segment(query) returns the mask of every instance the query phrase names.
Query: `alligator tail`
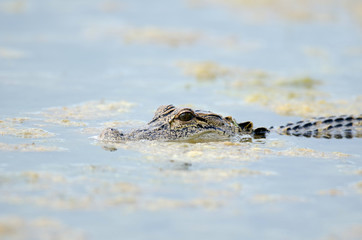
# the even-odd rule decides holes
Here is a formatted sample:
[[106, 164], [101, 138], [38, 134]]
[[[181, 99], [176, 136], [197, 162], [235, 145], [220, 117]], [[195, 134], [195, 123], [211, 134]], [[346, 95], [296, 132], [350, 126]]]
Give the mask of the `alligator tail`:
[[[270, 127], [268, 130], [277, 132], [278, 134], [304, 137], [325, 138], [329, 139], [332, 138], [340, 139], [343, 138], [362, 138], [362, 115], [357, 116], [345, 115], [335, 116], [313, 118], [308, 120], [299, 121], [295, 123], [289, 123], [283, 126], [276, 127]], [[259, 129], [255, 129], [255, 131]]]

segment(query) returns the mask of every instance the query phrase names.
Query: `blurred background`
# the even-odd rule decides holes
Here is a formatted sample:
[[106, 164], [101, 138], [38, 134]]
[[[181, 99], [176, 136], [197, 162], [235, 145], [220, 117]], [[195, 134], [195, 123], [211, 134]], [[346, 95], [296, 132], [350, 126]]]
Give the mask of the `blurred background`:
[[105, 126], [124, 127], [147, 123], [159, 105], [170, 104], [193, 107], [233, 116], [239, 121], [252, 120], [256, 126], [277, 125], [307, 117], [341, 114], [362, 114], [362, 2], [357, 0], [112, 0], [0, 0], [0, 239], [11, 239], [190, 239], [195, 238], [221, 239], [361, 239], [361, 140], [325, 140], [272, 137], [264, 144], [247, 145], [151, 143], [124, 144], [117, 152], [107, 152], [87, 138], [98, 134]]
[[[153, 110], [160, 104], [196, 104], [209, 106], [237, 101], [236, 106], [246, 102], [261, 103], [260, 96], [251, 93], [265, 94], [268, 100], [292, 95], [297, 100], [309, 94], [318, 99], [326, 99], [325, 93], [331, 100], [342, 99], [351, 100], [351, 96], [359, 95], [361, 87], [361, 41], [362, 6], [359, 0], [338, 1], [322, 0], [314, 1], [250, 0], [177, 0], [169, 1], [157, 0], [150, 3], [143, 1], [63, 1], [1, 0], [0, 5], [1, 20], [0, 53], [1, 114], [8, 114], [48, 107], [73, 104], [85, 101], [102, 99], [125, 100], [144, 105]], [[304, 88], [323, 90], [323, 93], [299, 92]], [[267, 92], [275, 89], [274, 96], [268, 96]], [[284, 89], [294, 85], [296, 89]]]

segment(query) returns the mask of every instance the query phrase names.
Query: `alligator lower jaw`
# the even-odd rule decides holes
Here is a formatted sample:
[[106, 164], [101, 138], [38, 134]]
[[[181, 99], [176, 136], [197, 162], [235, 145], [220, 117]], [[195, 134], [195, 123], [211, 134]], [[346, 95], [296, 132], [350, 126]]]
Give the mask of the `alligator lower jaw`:
[[222, 135], [217, 132], [213, 131], [207, 131], [209, 132], [204, 132], [188, 137], [186, 137], [175, 140], [173, 141], [178, 141], [194, 143], [207, 142], [212, 142], [225, 141], [230, 140], [230, 137], [228, 136]]
[[212, 130], [208, 131], [192, 135], [193, 136], [179, 138], [174, 140], [168, 140], [166, 141], [185, 142], [192, 143], [213, 142], [223, 142], [227, 141], [238, 142], [249, 142], [253, 138], [249, 135], [230, 134], [230, 135], [224, 133], [220, 133], [216, 131], [210, 131]]

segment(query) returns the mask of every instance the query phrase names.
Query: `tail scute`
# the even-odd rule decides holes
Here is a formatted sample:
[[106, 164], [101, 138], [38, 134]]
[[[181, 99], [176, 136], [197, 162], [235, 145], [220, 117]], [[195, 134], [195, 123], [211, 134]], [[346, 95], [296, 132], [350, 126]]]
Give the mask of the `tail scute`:
[[273, 127], [269, 128], [278, 133], [284, 135], [288, 135], [305, 137], [324, 138], [330, 139], [331, 138], [341, 139], [342, 138], [362, 138], [362, 115], [356, 116], [343, 115], [339, 116], [335, 116], [314, 118], [308, 120], [300, 121], [293, 123], [289, 123], [285, 125], [275, 128]]

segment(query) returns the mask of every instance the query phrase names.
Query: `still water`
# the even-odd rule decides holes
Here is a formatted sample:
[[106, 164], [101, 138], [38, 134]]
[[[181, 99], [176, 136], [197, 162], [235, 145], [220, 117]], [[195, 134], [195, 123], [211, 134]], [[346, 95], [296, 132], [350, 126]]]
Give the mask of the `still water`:
[[172, 104], [213, 111], [243, 121], [252, 120], [255, 126], [273, 126], [313, 116], [362, 113], [362, 18], [360, 1], [292, 1], [198, 0], [114, 1], [84, 1], [0, 0], [0, 239], [7, 239], [220, 239], [362, 239], [362, 160], [361, 139], [316, 139], [271, 135], [265, 140], [249, 142], [182, 143], [178, 142], [128, 142], [117, 145], [117, 151], [107, 151], [94, 138], [106, 127], [129, 129], [148, 123], [159, 105]]

